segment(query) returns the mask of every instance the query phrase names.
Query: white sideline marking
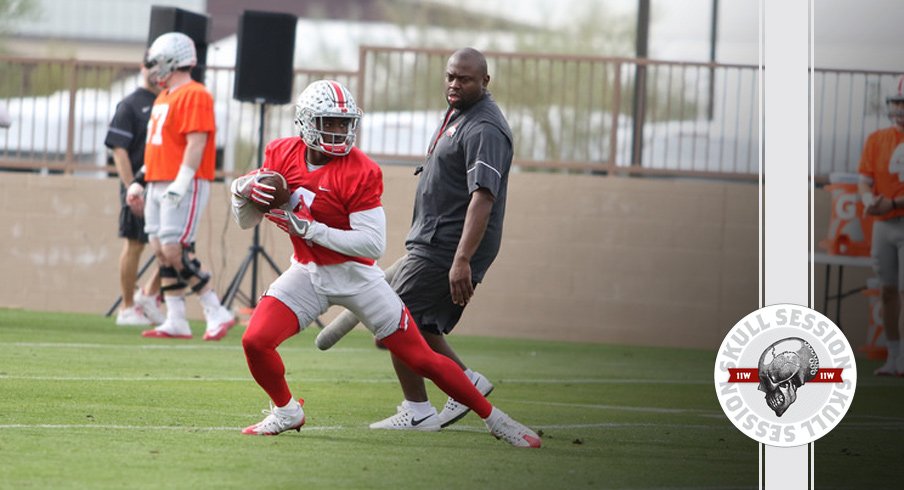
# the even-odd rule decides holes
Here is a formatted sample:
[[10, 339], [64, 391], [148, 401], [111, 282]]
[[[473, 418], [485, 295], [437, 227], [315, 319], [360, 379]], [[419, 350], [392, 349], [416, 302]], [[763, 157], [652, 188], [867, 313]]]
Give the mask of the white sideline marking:
[[[0, 430], [7, 429], [88, 429], [121, 430], [172, 431], [185, 431], [189, 432], [198, 431], [241, 431], [243, 427], [229, 427], [221, 426], [207, 427], [185, 426], [150, 426], [107, 424], [0, 424]], [[571, 424], [549, 424], [545, 425], [531, 424], [532, 428], [544, 430], [608, 429], [657, 428], [679, 430], [729, 430], [725, 425], [650, 423], [641, 422], [625, 423], [606, 422], [605, 423]], [[340, 425], [336, 426], [303, 426], [301, 432], [324, 431], [357, 430], [372, 430], [363, 425], [351, 427]], [[836, 428], [838, 429], [876, 428], [881, 430], [892, 429], [904, 429], [904, 421], [893, 428], [885, 424], [869, 424], [843, 423]], [[442, 430], [449, 431], [486, 433], [486, 427], [457, 424]]]
[[[226, 427], [222, 426], [208, 427], [180, 426], [150, 426], [107, 424], [0, 424], [0, 430], [5, 429], [90, 429], [123, 430], [174, 431], [241, 431], [243, 427]], [[728, 429], [723, 426], [711, 425], [666, 424], [646, 423], [599, 423], [597, 424], [574, 424], [536, 425], [535, 428], [550, 430], [610, 428], [662, 428], [685, 429]], [[304, 426], [300, 431], [322, 431], [366, 429], [371, 430], [365, 426], [357, 427], [349, 427], [341, 426]], [[487, 433], [487, 428], [480, 426], [458, 425], [444, 429], [450, 431]]]
[[[244, 382], [253, 380], [250, 376], [244, 377], [216, 377], [194, 376], [185, 377], [149, 376], [116, 377], [104, 376], [66, 376], [32, 375], [0, 374], [0, 380], [7, 379], [46, 381], [109, 381], [132, 382], [146, 381], [153, 382], [182, 381], [209, 382]], [[683, 385], [698, 384], [711, 384], [706, 382], [699, 383], [694, 381], [668, 380], [618, 379], [511, 379], [501, 378], [496, 381], [500, 384], [627, 384], [679, 384]], [[302, 378], [287, 376], [290, 381], [318, 382], [377, 383], [397, 383], [396, 378]]]
[[[127, 349], [150, 350], [218, 350], [241, 351], [242, 347], [238, 345], [220, 345], [208, 343], [195, 343], [190, 340], [167, 340], [168, 344], [122, 344], [78, 343], [30, 342], [0, 342], [0, 347], [7, 346], [37, 348], [80, 349], [110, 349], [123, 350]], [[312, 344], [308, 346], [280, 346], [279, 351], [306, 351], [321, 352]], [[372, 352], [374, 348], [332, 348], [329, 352]]]
[[[139, 430], [162, 431], [233, 431], [240, 432], [244, 427], [200, 427], [178, 426], [147, 426], [125, 425], [83, 424], [1, 424], [0, 429], [93, 429], [116, 430]], [[342, 426], [337, 426], [309, 427], [305, 426], [300, 431], [318, 431], [341, 430], [345, 428]]]
[[624, 406], [600, 404], [568, 403], [530, 400], [520, 400], [518, 403], [550, 406], [612, 410], [631, 412], [657, 413], [668, 414], [688, 414], [705, 415], [718, 414], [721, 413], [714, 410], [689, 409], [671, 408], [649, 407]]

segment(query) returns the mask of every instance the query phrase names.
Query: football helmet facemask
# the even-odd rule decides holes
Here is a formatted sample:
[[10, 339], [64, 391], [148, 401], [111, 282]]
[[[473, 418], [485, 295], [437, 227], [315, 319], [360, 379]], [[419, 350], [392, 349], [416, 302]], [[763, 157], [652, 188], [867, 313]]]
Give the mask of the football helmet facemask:
[[[296, 107], [295, 123], [300, 134], [307, 146], [321, 152], [335, 156], [345, 156], [350, 152], [354, 144], [356, 137], [357, 124], [362, 115], [350, 91], [343, 85], [333, 80], [321, 80], [312, 83], [302, 91], [297, 100]], [[346, 133], [336, 133], [324, 131], [323, 118], [343, 118], [348, 119], [348, 128]]]
[[886, 102], [887, 115], [896, 125], [904, 127], [904, 75], [901, 75], [896, 81], [894, 90], [886, 96], [885, 102]]
[[169, 75], [178, 68], [193, 66], [197, 64], [197, 57], [194, 42], [185, 34], [178, 32], [168, 32], [156, 38], [147, 52], [144, 66], [148, 69], [150, 77], [161, 85]]

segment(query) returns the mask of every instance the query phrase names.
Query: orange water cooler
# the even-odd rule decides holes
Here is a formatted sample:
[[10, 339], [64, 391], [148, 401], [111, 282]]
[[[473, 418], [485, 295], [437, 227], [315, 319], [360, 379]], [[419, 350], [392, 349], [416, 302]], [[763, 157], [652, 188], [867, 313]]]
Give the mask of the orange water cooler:
[[869, 256], [873, 221], [872, 217], [864, 217], [864, 207], [860, 199], [857, 187], [859, 175], [834, 173], [830, 175], [830, 184], [824, 187], [831, 195], [831, 216], [827, 238], [821, 244], [829, 254], [860, 256]]

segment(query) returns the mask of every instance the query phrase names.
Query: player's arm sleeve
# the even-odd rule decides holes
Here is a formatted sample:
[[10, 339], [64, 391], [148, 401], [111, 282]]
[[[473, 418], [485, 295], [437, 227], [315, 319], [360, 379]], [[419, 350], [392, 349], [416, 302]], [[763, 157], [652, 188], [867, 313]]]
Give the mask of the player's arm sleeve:
[[253, 227], [260, 223], [264, 215], [245, 199], [232, 195], [231, 198], [231, 205], [233, 217], [241, 229], [248, 229]]
[[253, 178], [254, 170], [247, 174], [236, 179], [232, 183], [230, 187], [231, 193], [231, 208], [233, 216], [238, 225], [243, 229], [252, 228], [261, 222], [263, 218], [263, 214], [245, 198], [240, 195], [239, 188], [246, 184], [246, 181]]
[[350, 230], [343, 230], [329, 227], [321, 223], [316, 222], [312, 224], [307, 238], [318, 244], [335, 251], [349, 256], [369, 258], [375, 260], [380, 259], [385, 251], [386, 239], [386, 218], [382, 205], [372, 209], [349, 213]]
[[109, 125], [105, 138], [104, 143], [107, 148], [128, 148], [135, 136], [135, 118], [129, 113], [129, 108], [126, 104], [118, 103], [115, 113]]
[[467, 175], [468, 189], [471, 194], [478, 189], [486, 189], [495, 198], [498, 194], [503, 177], [510, 169], [513, 154], [512, 143], [508, 137], [497, 127], [488, 124], [474, 128], [474, 133], [464, 139], [464, 151], [467, 168]]

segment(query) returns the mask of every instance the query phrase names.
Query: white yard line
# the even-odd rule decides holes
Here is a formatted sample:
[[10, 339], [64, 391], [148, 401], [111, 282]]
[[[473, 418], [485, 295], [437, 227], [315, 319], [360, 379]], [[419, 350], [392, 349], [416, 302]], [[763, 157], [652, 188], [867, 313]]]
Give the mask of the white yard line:
[[[243, 427], [208, 427], [186, 426], [151, 426], [129, 425], [91, 424], [0, 424], [0, 429], [65, 429], [69, 430], [76, 429], [128, 430], [163, 431], [241, 431]], [[319, 431], [342, 430], [344, 426], [328, 426], [318, 427], [314, 426], [310, 427], [305, 426], [301, 429], [303, 432], [312, 431]]]
[[[170, 431], [241, 431], [243, 427], [232, 427], [216, 426], [212, 427], [190, 426], [151, 426], [108, 424], [0, 424], [0, 430], [7, 429], [88, 429], [121, 430]], [[727, 429], [727, 427], [712, 425], [664, 424], [647, 423], [600, 423], [596, 424], [574, 424], [532, 425], [535, 429], [552, 430], [585, 429], [592, 429], [649, 428], [690, 429], [696, 430], [707, 429]], [[304, 426], [300, 431], [372, 430], [363, 425], [359, 426]], [[472, 432], [484, 433], [488, 430], [482, 426], [458, 424], [443, 430], [449, 431]]]
[[[47, 381], [108, 381], [131, 382], [159, 382], [178, 381], [217, 382], [252, 381], [250, 375], [246, 377], [207, 377], [199, 376], [181, 377], [159, 376], [71, 376], [0, 374], [0, 381], [5, 379]], [[621, 379], [527, 379], [513, 379], [501, 378], [494, 381], [500, 384], [594, 384], [638, 385], [657, 384], [673, 384], [682, 385], [711, 384], [710, 382], [675, 380]], [[287, 379], [308, 382], [333, 382], [370, 383], [397, 383], [396, 378], [343, 378], [339, 377], [329, 378], [303, 378], [288, 376]]]
[[[163, 344], [154, 343], [144, 344], [124, 344], [90, 343], [44, 342], [0, 342], [0, 348], [8, 346], [23, 348], [50, 349], [109, 349], [124, 350], [128, 349], [145, 350], [211, 350], [242, 351], [242, 347], [238, 345], [230, 345], [214, 344], [209, 342], [201, 343], [179, 340], [170, 340]], [[321, 352], [312, 344], [308, 346], [281, 346], [279, 351], [302, 351]], [[328, 352], [373, 352], [374, 348], [353, 348], [335, 347]]]

